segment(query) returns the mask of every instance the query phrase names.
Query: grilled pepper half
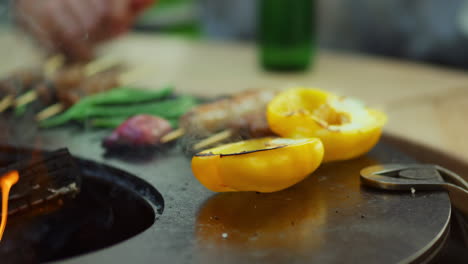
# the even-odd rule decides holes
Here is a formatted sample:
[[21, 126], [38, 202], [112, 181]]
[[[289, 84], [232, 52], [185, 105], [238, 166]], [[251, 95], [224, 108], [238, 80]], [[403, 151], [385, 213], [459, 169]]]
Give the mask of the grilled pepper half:
[[328, 161], [345, 160], [357, 157], [369, 151], [378, 141], [381, 135], [382, 128], [386, 121], [386, 117], [382, 112], [367, 108], [360, 102], [354, 99], [346, 97], [342, 97], [316, 89], [298, 88], [293, 88], [285, 91], [277, 95], [269, 104], [267, 110], [267, 116], [269, 125], [272, 131], [284, 137], [295, 138], [302, 138], [317, 137], [321, 139], [325, 148], [324, 161]]
[[214, 192], [245, 191], [272, 192], [284, 189], [293, 185], [302, 180], [316, 169], [321, 163], [323, 156], [323, 146], [320, 140], [316, 138], [298, 139], [274, 138], [260, 138], [233, 143], [224, 145], [203, 151], [195, 155], [192, 159], [192, 170], [196, 178], [206, 187]]

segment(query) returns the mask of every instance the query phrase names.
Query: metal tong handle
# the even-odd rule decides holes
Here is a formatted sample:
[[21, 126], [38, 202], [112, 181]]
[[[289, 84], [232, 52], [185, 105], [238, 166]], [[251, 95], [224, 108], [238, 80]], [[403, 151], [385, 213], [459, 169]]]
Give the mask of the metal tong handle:
[[456, 185], [448, 183], [446, 183], [442, 185], [445, 190], [448, 191], [452, 205], [465, 215], [465, 216], [468, 220], [468, 190], [462, 188]]
[[443, 167], [436, 165], [434, 166], [437, 171], [441, 172], [441, 176], [446, 180], [447, 180], [447, 178], [453, 182], [455, 182], [458, 186], [463, 188], [466, 190], [468, 190], [468, 182], [462, 178], [462, 177], [455, 173]]
[[436, 165], [435, 167], [441, 174], [445, 181], [450, 181], [456, 184], [446, 183], [443, 185], [444, 189], [448, 191], [451, 201], [452, 205], [463, 213], [468, 220], [468, 182], [463, 179], [462, 177], [451, 171], [440, 166]]
[[[444, 190], [448, 191], [453, 206], [460, 210], [468, 219], [468, 182], [455, 173], [438, 165], [424, 164], [387, 164], [368, 167], [361, 171], [361, 180], [367, 185], [389, 190], [409, 190], [413, 187], [418, 190]], [[417, 174], [406, 174], [402, 177], [401, 171], [418, 170]], [[430, 173], [437, 170], [438, 174]]]
[[[448, 192], [452, 206], [458, 210], [455, 214], [460, 225], [463, 238], [468, 248], [468, 184], [465, 179], [453, 172], [437, 165], [425, 164], [385, 164], [364, 168], [361, 172], [361, 179], [364, 184], [381, 189], [394, 190], [409, 190], [415, 188], [419, 190], [445, 190]], [[405, 170], [407, 172], [402, 174]]]
[[457, 221], [459, 226], [460, 226], [461, 236], [466, 247], [468, 247], [468, 191], [453, 184], [448, 183], [444, 185], [444, 189], [448, 191], [452, 206], [456, 208], [459, 212], [454, 212], [453, 216], [455, 217]]

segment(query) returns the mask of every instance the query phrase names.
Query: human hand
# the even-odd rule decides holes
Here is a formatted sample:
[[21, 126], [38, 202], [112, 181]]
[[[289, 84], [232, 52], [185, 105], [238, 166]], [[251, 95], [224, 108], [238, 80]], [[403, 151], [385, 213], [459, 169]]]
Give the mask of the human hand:
[[16, 0], [16, 17], [19, 23], [38, 40], [39, 43], [51, 52], [61, 53], [75, 60], [87, 60], [93, 58], [93, 48], [99, 43], [114, 37], [128, 30], [136, 17], [143, 9], [151, 4], [154, 0], [43, 0], [39, 1], [35, 0]]

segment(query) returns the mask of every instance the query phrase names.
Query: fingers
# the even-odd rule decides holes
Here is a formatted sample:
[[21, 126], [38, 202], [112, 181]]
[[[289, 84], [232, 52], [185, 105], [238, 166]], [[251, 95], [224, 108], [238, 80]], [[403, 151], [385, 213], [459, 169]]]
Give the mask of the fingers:
[[110, 20], [110, 24], [114, 26], [112, 31], [114, 35], [116, 35], [126, 31], [130, 25], [131, 17], [130, 11], [130, 7], [131, 1], [129, 0], [114, 0], [112, 5], [111, 6]]
[[44, 21], [41, 14], [41, 8], [37, 8], [37, 6], [28, 4], [27, 1], [19, 0], [15, 2], [16, 4], [15, 9], [16, 7], [15, 19], [21, 26], [32, 34], [40, 44], [44, 46], [48, 51], [52, 51], [54, 48], [52, 37], [48, 29], [44, 25]]
[[21, 25], [34, 36], [41, 45], [51, 52], [60, 52], [74, 59], [89, 59], [92, 54], [91, 44], [86, 38], [87, 29], [85, 28], [90, 26], [84, 23], [87, 18], [83, 16], [84, 12], [75, 6], [69, 4], [69, 0], [44, 0], [40, 1], [32, 0], [16, 0], [16, 16]]
[[35, 38], [39, 43], [41, 45], [47, 50], [51, 52], [55, 50], [55, 45], [54, 45], [52, 37], [48, 30], [44, 27], [42, 21], [36, 19], [32, 17], [23, 17], [25, 18], [21, 18], [21, 22], [22, 26], [28, 30]]
[[99, 22], [99, 16], [96, 9], [95, 10], [89, 0], [82, 0], [78, 1], [74, 0], [62, 0], [66, 9], [68, 9], [69, 13], [73, 16], [72, 18], [78, 25], [82, 31], [81, 34], [91, 35], [95, 32]]
[[17, 16], [22, 25], [30, 31], [40, 43], [50, 50], [59, 51], [76, 59], [83, 58], [90, 58], [92, 54], [92, 49], [95, 44], [103, 40], [111, 38], [128, 30], [136, 15], [143, 9], [151, 4], [154, 0], [43, 0], [39, 1], [35, 0], [16, 0]]
[[53, 1], [49, 1], [47, 8], [49, 15], [45, 20], [45, 25], [49, 30], [55, 45], [56, 49], [75, 60], [81, 60], [90, 59], [92, 56], [92, 46], [87, 37], [89, 33], [88, 33], [84, 23], [80, 21], [80, 11], [76, 9], [77, 7], [70, 5], [71, 0], [55, 0]]
[[120, 33], [128, 30], [135, 19], [137, 15], [139, 15], [142, 11], [157, 1], [154, 0], [117, 0], [113, 1], [114, 5], [113, 12], [113, 24], [121, 25], [119, 34]]
[[157, 1], [153, 0], [132, 0], [131, 3], [131, 8], [135, 15], [137, 15], [141, 12], [146, 8], [155, 3]]
[[95, 13], [94, 13], [96, 20], [96, 26], [93, 31], [93, 34], [90, 36], [93, 42], [99, 42], [105, 39], [108, 31], [107, 28], [109, 27], [106, 22], [109, 18], [110, 14], [110, 9], [107, 4], [109, 4], [107, 0], [87, 0], [89, 5], [91, 9], [93, 9]]

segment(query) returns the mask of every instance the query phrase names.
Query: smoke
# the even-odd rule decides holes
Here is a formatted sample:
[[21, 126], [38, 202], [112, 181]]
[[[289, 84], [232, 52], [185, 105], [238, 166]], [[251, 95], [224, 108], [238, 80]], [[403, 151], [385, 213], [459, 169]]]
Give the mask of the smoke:
[[26, 110], [21, 116], [18, 116], [11, 110], [6, 113], [2, 113], [0, 116], [0, 125], [1, 129], [0, 134], [0, 143], [9, 145], [14, 146], [23, 146], [30, 145], [40, 148], [42, 144], [39, 135], [39, 129], [34, 119], [35, 114], [37, 113], [35, 107], [31, 107]]

